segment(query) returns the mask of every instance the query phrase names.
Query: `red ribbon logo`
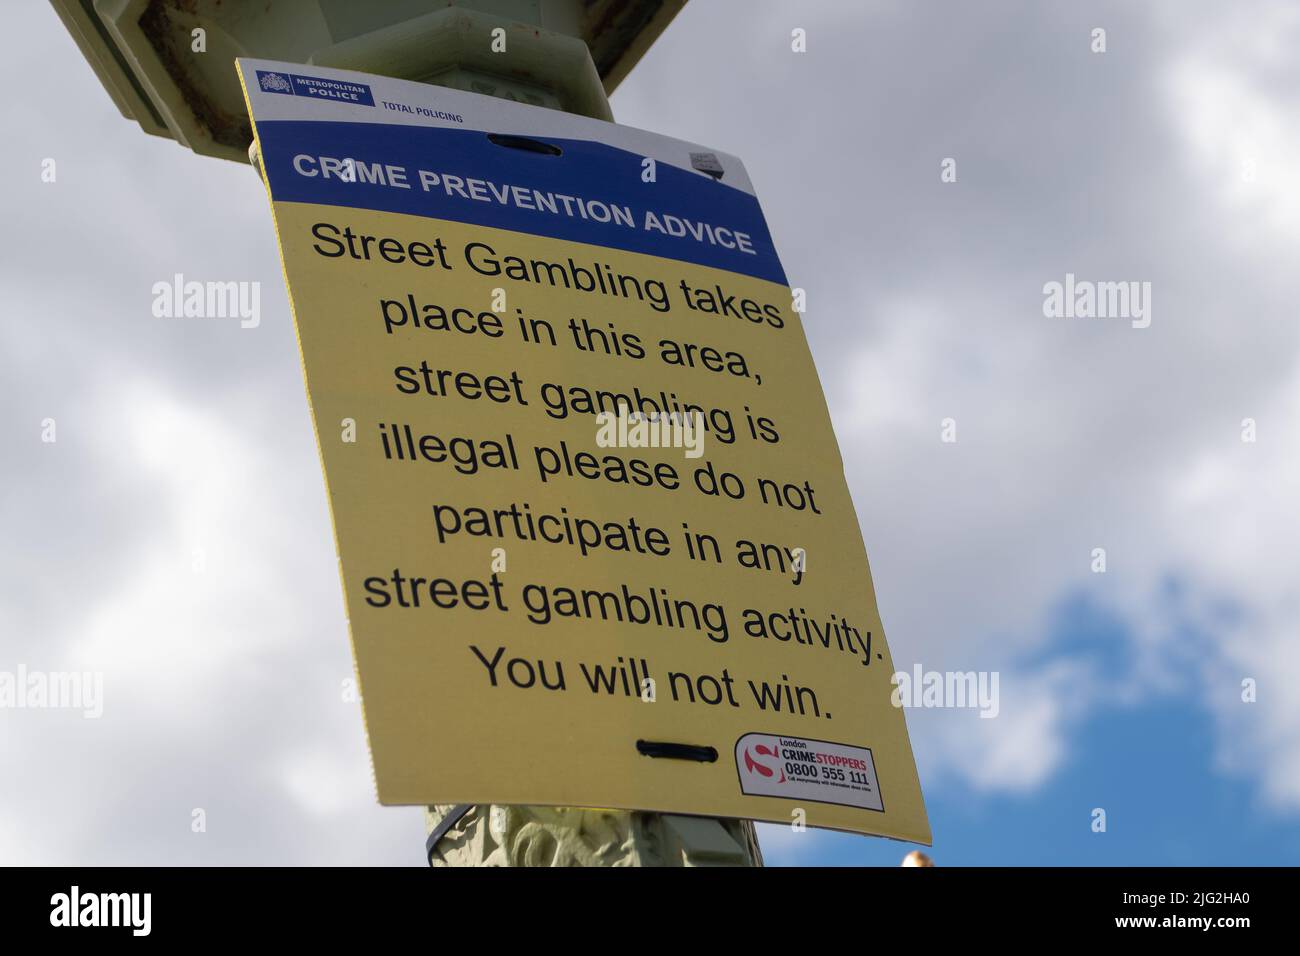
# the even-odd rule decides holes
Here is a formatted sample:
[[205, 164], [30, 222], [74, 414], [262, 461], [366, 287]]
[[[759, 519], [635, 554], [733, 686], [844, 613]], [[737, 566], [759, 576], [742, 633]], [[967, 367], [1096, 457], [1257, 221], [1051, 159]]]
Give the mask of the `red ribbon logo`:
[[[744, 752], [745, 764], [747, 770], [758, 773], [765, 777], [771, 777], [778, 771], [761, 762], [754, 759], [747, 747]], [[779, 762], [779, 756], [775, 748], [760, 744], [755, 746], [754, 751], [761, 756], [776, 758]], [[784, 783], [786, 779], [784, 772], [780, 769], [780, 776], [777, 782]]]

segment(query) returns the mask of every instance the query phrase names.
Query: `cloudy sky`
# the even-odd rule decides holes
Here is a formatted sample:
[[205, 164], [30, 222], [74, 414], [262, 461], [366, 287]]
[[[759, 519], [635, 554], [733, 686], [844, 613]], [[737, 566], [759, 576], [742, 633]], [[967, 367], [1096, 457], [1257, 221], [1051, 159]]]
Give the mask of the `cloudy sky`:
[[[793, 284], [808, 289], [806, 325], [839, 435], [897, 667], [999, 672], [1000, 714], [913, 709], [908, 717], [941, 863], [1300, 864], [1300, 272], [1293, 263], [1300, 238], [1300, 8], [1291, 3], [737, 2], [694, 0], [612, 99], [619, 122], [715, 146], [745, 158]], [[422, 863], [421, 813], [374, 804], [360, 712], [340, 691], [352, 668], [328, 514], [265, 194], [251, 168], [196, 156], [121, 119], [49, 7], [30, 2], [6, 11], [0, 257], [0, 669], [103, 671], [105, 714], [0, 709], [0, 861], [12, 863]], [[259, 328], [153, 318], [151, 285], [175, 274], [262, 282]], [[1043, 286], [1070, 273], [1082, 279], [1151, 282], [1150, 321], [1045, 317]], [[769, 863], [896, 863], [906, 847], [873, 838], [762, 828]], [[807, 30], [807, 53], [790, 52], [794, 27]], [[207, 833], [190, 831], [194, 809], [206, 812]], [[940, 441], [942, 420], [955, 421], [957, 442]], [[1106, 810], [1107, 832], [1092, 832], [1093, 809]], [[955, 159], [956, 183], [940, 181], [944, 159]], [[1094, 549], [1106, 549], [1106, 573], [1092, 572]], [[1091, 51], [1097, 27], [1106, 29], [1106, 53]], [[58, 179], [42, 182], [43, 160], [53, 158]]]

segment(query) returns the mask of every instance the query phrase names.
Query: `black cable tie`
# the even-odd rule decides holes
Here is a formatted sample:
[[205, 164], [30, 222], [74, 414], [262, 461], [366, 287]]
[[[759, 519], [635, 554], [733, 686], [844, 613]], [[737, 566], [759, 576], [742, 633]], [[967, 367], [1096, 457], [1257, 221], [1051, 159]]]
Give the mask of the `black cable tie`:
[[654, 758], [664, 758], [688, 760], [711, 763], [718, 759], [718, 752], [715, 747], [668, 742], [636, 740], [636, 749], [640, 754]]
[[545, 155], [554, 156], [562, 155], [561, 148], [550, 143], [528, 137], [518, 135], [490, 133], [487, 137], [494, 145]]
[[446, 834], [457, 825], [475, 805], [469, 804], [461, 804], [454, 806], [448, 814], [435, 826], [426, 839], [426, 856], [430, 866], [432, 865], [433, 856], [437, 845]]

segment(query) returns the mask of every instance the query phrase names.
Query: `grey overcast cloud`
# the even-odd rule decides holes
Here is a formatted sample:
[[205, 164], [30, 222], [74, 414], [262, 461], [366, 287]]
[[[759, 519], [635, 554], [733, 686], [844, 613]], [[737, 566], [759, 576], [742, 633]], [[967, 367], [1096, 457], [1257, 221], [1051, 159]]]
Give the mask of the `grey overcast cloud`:
[[[744, 2], [692, 0], [610, 100], [617, 122], [717, 147], [745, 160], [791, 283], [808, 291], [804, 321], [844, 457], [897, 670], [998, 672], [998, 716], [918, 707], [906, 715], [941, 862], [1019, 862], [964, 834], [1014, 811], [1028, 821], [1068, 818], [1084, 842], [1101, 794], [1070, 792], [1082, 755], [1143, 743], [1154, 761], [1175, 748], [1182, 799], [1164, 807], [1188, 836], [1156, 839], [1113, 821], [1106, 848], [1128, 861], [1248, 863], [1243, 842], [1269, 832], [1267, 862], [1300, 862], [1300, 644], [1297, 640], [1300, 447], [1300, 176], [1300, 5], [1288, 2]], [[26, 864], [424, 864], [421, 811], [376, 805], [360, 707], [342, 691], [353, 672], [333, 536], [266, 194], [252, 167], [198, 156], [121, 118], [49, 5], [26, 1], [5, 8], [0, 291], [0, 668], [103, 672], [102, 717], [65, 710], [0, 710], [0, 862]], [[176, 275], [260, 282], [259, 325], [155, 318], [152, 287]], [[759, 826], [768, 864], [896, 862], [909, 847], [863, 837]], [[1144, 321], [1045, 315], [1045, 285], [1077, 280], [1150, 283]], [[1040, 862], [1105, 862], [1067, 848], [1044, 850]], [[1222, 809], [1219, 836], [1199, 835], [1208, 805]], [[790, 51], [794, 27], [806, 29], [807, 53]], [[1106, 28], [1106, 53], [1089, 48], [1094, 28]], [[44, 160], [57, 162], [57, 181], [42, 182]]]

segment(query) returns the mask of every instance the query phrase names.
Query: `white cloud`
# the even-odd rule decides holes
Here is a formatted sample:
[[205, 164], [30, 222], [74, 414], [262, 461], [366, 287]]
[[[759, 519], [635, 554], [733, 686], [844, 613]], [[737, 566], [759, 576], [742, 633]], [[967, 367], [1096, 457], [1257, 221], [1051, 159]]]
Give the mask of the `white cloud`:
[[[1175, 692], [1201, 703], [1219, 719], [1219, 767], [1256, 778], [1275, 809], [1300, 809], [1300, 705], [1285, 690], [1300, 673], [1294, 543], [1300, 534], [1295, 478], [1300, 472], [1300, 337], [1293, 310], [1300, 291], [1291, 262], [1300, 222], [1300, 187], [1290, 170], [1300, 145], [1290, 120], [1300, 107], [1300, 87], [1276, 81], [1288, 67], [1300, 20], [1286, 5], [1265, 5], [1257, 18], [1235, 9], [1167, 19], [1161, 44], [1099, 69], [1127, 70], [1120, 102], [1103, 74], [1067, 90], [1053, 87], [1051, 110], [1081, 131], [1104, 117], [1096, 147], [1064, 155], [1050, 137], [997, 160], [1048, 172], [1054, 182], [996, 194], [967, 174], [919, 220], [893, 219], [890, 241], [917, 249], [912, 270], [883, 279], [867, 269], [813, 272], [826, 311], [809, 315], [812, 335], [847, 308], [855, 323], [834, 322], [836, 345], [818, 350], [845, 454], [897, 667], [1002, 670], [1004, 709], [995, 721], [968, 720], [965, 712], [914, 712], [908, 720], [927, 784], [958, 775], [979, 790], [1024, 792], [1044, 783], [1061, 764], [1089, 714]], [[1067, 271], [1110, 278], [1155, 280], [1155, 323], [1151, 330], [1044, 319], [1038, 289]], [[1131, 671], [1099, 676], [1083, 648], [1051, 664], [1037, 663], [1061, 600], [1085, 594], [1127, 622]], [[1042, 199], [1031, 248], [986, 264], [986, 246], [1015, 245], [1002, 202], [1030, 209]], [[1088, 204], [1062, 219], [1050, 208], [1057, 196], [1087, 189]], [[1257, 705], [1240, 702], [1240, 680], [1251, 674], [1269, 676]], [[1105, 546], [1111, 568], [1104, 578], [1088, 572], [1090, 552]], [[1168, 606], [1164, 585], [1172, 576], [1188, 589], [1177, 609]], [[957, 420], [957, 444], [939, 443], [939, 421]], [[1240, 441], [1244, 417], [1259, 421], [1259, 442]], [[891, 150], [866, 138], [854, 157]], [[938, 117], [943, 103], [922, 101], [919, 112]], [[1241, 621], [1224, 618], [1226, 604], [1240, 605]], [[1120, 33], [1127, 43], [1143, 32], [1132, 24]], [[955, 251], [944, 241], [951, 232], [965, 240]], [[1002, 85], [997, 66], [981, 82]], [[983, 148], [998, 150], [991, 131]]]

